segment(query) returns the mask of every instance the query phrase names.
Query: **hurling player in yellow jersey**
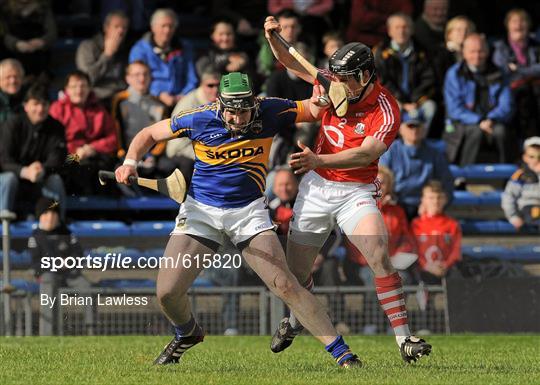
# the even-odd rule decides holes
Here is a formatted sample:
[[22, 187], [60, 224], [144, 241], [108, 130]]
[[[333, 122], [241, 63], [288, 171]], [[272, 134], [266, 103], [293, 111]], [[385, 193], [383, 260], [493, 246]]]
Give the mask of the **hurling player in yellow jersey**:
[[[317, 100], [322, 90], [317, 86], [311, 99], [297, 102], [276, 98], [258, 98], [254, 96], [248, 76], [240, 73], [231, 73], [221, 78], [218, 101], [184, 112], [145, 128], [131, 142], [124, 164], [116, 170], [116, 181], [127, 184], [130, 175], [137, 176], [136, 164], [154, 143], [179, 137], [189, 137], [192, 141], [195, 153], [195, 168], [186, 200], [182, 205], [164, 254], [167, 259], [208, 254], [213, 255], [226, 235], [238, 247], [247, 262], [271, 290], [287, 304], [305, 327], [322, 342], [338, 364], [344, 367], [361, 366], [360, 362], [337, 333], [326, 313], [312, 294], [300, 285], [287, 266], [284, 252], [275, 233], [263, 195], [272, 138], [279, 128], [296, 121], [313, 121], [320, 111]], [[202, 269], [199, 264], [180, 263], [173, 267], [160, 267], [157, 282], [157, 297], [163, 311], [175, 328], [175, 336], [156, 359], [155, 364], [177, 363], [185, 351], [203, 340], [204, 333], [192, 315], [187, 291]]]

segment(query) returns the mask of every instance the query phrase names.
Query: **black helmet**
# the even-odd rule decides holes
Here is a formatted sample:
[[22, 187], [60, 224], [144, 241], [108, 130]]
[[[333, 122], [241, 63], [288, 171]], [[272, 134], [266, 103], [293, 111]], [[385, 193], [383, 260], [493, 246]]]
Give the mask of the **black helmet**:
[[[374, 57], [370, 48], [364, 44], [357, 42], [353, 42], [345, 45], [334, 53], [329, 60], [329, 67], [330, 71], [337, 75], [343, 76], [350, 75], [354, 75], [357, 80], [364, 86], [368, 84], [374, 79], [375, 70]], [[367, 70], [370, 74], [370, 77], [367, 82], [363, 82], [363, 72]]]

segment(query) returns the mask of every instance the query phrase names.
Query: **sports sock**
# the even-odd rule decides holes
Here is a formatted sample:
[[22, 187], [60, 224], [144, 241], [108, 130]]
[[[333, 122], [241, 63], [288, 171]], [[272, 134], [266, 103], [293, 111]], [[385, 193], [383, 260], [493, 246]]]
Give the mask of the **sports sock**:
[[[303, 326], [294, 315], [292, 311], [290, 313], [289, 322], [292, 328], [299, 331], [303, 330]], [[312, 292], [314, 285], [313, 278], [310, 274], [309, 280], [308, 278], [307, 282], [302, 286], [306, 289], [311, 292]]]
[[183, 337], [185, 337], [193, 335], [199, 332], [200, 328], [198, 324], [196, 322], [193, 316], [192, 314], [188, 322], [180, 325], [174, 325], [175, 334], [175, 338], [178, 340]]
[[382, 277], [375, 277], [375, 282], [377, 297], [384, 311], [388, 318], [396, 336], [396, 341], [399, 347], [404, 342], [406, 337], [410, 336], [407, 313], [400, 275], [396, 272], [388, 276]]
[[328, 345], [325, 346], [325, 350], [330, 353], [331, 353], [336, 362], [340, 365], [346, 360], [353, 357], [353, 354], [341, 335], [338, 335], [334, 341]]

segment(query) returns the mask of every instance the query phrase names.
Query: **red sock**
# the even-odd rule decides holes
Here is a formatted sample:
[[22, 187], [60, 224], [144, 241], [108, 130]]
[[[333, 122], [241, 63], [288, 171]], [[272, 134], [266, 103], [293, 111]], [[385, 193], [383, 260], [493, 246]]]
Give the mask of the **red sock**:
[[375, 283], [377, 296], [382, 307], [390, 322], [396, 336], [397, 337], [406, 337], [410, 335], [408, 324], [408, 320], [401, 280], [400, 275], [396, 272], [386, 277], [375, 277]]

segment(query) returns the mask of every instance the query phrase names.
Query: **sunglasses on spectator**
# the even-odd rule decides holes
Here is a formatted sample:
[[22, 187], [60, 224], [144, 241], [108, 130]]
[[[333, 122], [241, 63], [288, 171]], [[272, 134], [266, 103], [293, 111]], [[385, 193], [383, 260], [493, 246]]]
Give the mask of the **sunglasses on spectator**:
[[204, 85], [206, 86], [205, 87], [211, 88], [215, 88], [219, 86], [219, 83], [209, 83]]

